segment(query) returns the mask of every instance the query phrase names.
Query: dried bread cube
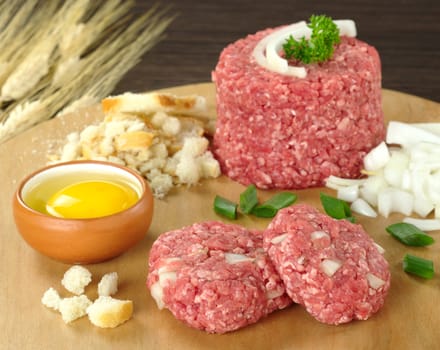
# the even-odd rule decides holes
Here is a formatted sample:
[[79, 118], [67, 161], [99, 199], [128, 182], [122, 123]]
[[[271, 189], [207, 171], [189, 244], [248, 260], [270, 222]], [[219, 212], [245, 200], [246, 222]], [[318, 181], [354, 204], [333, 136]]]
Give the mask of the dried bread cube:
[[173, 180], [172, 178], [169, 174], [159, 173], [151, 177], [151, 180], [149, 180], [151, 189], [153, 192], [155, 197], [158, 198], [162, 198], [170, 191], [173, 186]]
[[205, 178], [215, 178], [221, 175], [220, 165], [209, 150], [202, 155], [197, 158], [199, 165], [201, 173], [201, 176]]
[[92, 279], [92, 275], [90, 271], [84, 267], [79, 265], [74, 265], [66, 271], [61, 282], [64, 287], [69, 291], [77, 295], [84, 294], [84, 288], [90, 283]]
[[178, 178], [181, 183], [191, 184], [195, 184], [199, 181], [200, 177], [200, 173], [198, 165], [194, 157], [184, 155], [180, 160], [177, 165], [176, 170], [176, 174]]
[[127, 120], [123, 119], [121, 120], [116, 120], [106, 121], [100, 125], [102, 125], [101, 137], [111, 139], [126, 132], [129, 127], [129, 126], [133, 124], [137, 126], [137, 128], [142, 127], [142, 123], [139, 122], [135, 120]]
[[87, 314], [91, 323], [99, 327], [104, 328], [113, 328], [127, 321], [132, 317], [133, 309], [133, 302], [130, 300], [122, 300], [113, 298], [110, 296], [101, 296], [93, 302], [94, 303], [87, 308]]
[[151, 116], [150, 121], [152, 125], [155, 129], [161, 129], [168, 117], [167, 113], [160, 111], [155, 113]]
[[168, 150], [170, 154], [174, 154], [183, 148], [184, 144], [188, 138], [197, 137], [203, 138], [204, 132], [203, 123], [196, 119], [189, 117], [180, 117], [179, 119], [181, 127], [180, 132], [176, 135], [169, 139], [170, 142], [168, 146]]
[[85, 294], [82, 295], [64, 298], [60, 301], [59, 308], [62, 318], [65, 323], [69, 323], [77, 319], [86, 315], [87, 313], [87, 309], [92, 303]]
[[114, 154], [115, 150], [115, 146], [112, 138], [103, 138], [99, 144], [99, 153], [104, 156], [107, 157], [111, 156]]
[[199, 156], [206, 152], [209, 145], [209, 141], [206, 138], [202, 137], [189, 137], [184, 140], [184, 141], [182, 149], [182, 154], [194, 157]]
[[71, 132], [67, 137], [67, 143], [63, 146], [60, 161], [68, 161], [76, 159], [79, 155], [81, 149], [79, 141], [80, 137], [78, 132]]
[[104, 275], [98, 285], [98, 295], [101, 296], [109, 296], [115, 294], [118, 290], [118, 276], [117, 272], [112, 272]]
[[151, 146], [153, 142], [154, 134], [150, 132], [140, 130], [138, 131], [132, 131], [126, 132], [122, 134], [115, 138], [115, 146], [118, 151], [137, 150], [147, 148]]
[[59, 294], [54, 288], [50, 287], [43, 295], [42, 299], [41, 300], [42, 304], [49, 308], [51, 308], [55, 310], [59, 310], [60, 302], [61, 302], [61, 298]]
[[209, 144], [207, 139], [202, 137], [189, 137], [185, 139], [182, 149], [173, 156], [177, 161], [175, 164], [175, 174], [181, 183], [194, 184], [198, 182], [201, 177], [216, 177], [220, 175], [220, 166], [208, 149]]
[[178, 118], [174, 117], [168, 117], [164, 122], [161, 127], [166, 136], [174, 136], [178, 134], [181, 130], [181, 123]]

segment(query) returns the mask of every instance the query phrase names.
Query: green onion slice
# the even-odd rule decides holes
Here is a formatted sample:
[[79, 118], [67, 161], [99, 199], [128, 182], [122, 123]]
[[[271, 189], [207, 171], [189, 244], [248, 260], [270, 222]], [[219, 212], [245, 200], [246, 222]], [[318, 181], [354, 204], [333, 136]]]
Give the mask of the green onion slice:
[[433, 278], [434, 274], [434, 270], [433, 261], [422, 258], [408, 254], [405, 254], [403, 261], [403, 268], [405, 272], [427, 279]]
[[275, 216], [278, 211], [279, 210], [292, 204], [296, 201], [297, 197], [296, 195], [290, 192], [282, 192], [275, 195], [271, 198], [265, 202], [260, 205], [254, 207], [251, 212], [254, 216], [261, 217], [270, 218]]
[[235, 203], [227, 199], [217, 195], [214, 200], [214, 210], [217, 214], [221, 215], [230, 219], [236, 219], [237, 217], [237, 209], [238, 205]]
[[352, 215], [350, 207], [347, 202], [337, 198], [327, 195], [323, 193], [320, 193], [320, 199], [323, 207], [326, 213], [331, 217], [337, 219], [345, 219], [351, 222], [356, 221]]
[[247, 187], [245, 191], [240, 194], [240, 209], [243, 213], [247, 214], [251, 213], [252, 209], [258, 204], [257, 191], [255, 185], [252, 184]]
[[397, 223], [386, 227], [386, 231], [401, 242], [409, 246], [426, 246], [434, 243], [435, 242], [433, 238], [425, 233], [415, 226], [411, 224], [407, 223]]

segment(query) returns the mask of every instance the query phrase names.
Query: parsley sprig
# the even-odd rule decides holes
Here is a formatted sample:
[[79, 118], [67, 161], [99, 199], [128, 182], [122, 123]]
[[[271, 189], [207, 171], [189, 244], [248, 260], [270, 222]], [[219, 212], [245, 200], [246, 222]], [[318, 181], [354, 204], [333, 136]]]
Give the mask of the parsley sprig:
[[333, 21], [332, 18], [324, 15], [311, 15], [308, 26], [313, 31], [309, 40], [303, 37], [298, 41], [291, 35], [283, 45], [286, 59], [296, 59], [306, 64], [311, 63], [324, 62], [332, 57], [334, 50], [334, 45], [340, 43], [339, 29]]

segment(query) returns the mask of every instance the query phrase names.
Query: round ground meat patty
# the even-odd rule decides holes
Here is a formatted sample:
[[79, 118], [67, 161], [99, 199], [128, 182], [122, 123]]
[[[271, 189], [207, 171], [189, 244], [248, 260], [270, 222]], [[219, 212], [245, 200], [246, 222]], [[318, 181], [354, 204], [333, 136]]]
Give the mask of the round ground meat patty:
[[365, 320], [380, 309], [383, 304], [390, 286], [390, 273], [387, 261], [380, 253], [377, 246], [360, 225], [353, 224], [345, 220], [335, 220], [306, 205], [297, 205], [280, 210], [264, 234], [264, 246], [286, 286], [286, 291], [293, 301], [303, 305], [310, 314], [323, 323], [334, 324], [346, 323], [354, 319]]
[[272, 33], [277, 29], [268, 29], [247, 37], [227, 46], [222, 52], [212, 77], [216, 87], [217, 109], [217, 123], [213, 141], [214, 152], [221, 165], [222, 173], [244, 185], [253, 184], [260, 188], [305, 188], [323, 185], [323, 181], [330, 175], [345, 177], [359, 177], [364, 155], [383, 140], [385, 131], [381, 101], [381, 65], [379, 56], [375, 48], [355, 38], [341, 37], [341, 42], [335, 49], [333, 58], [325, 63], [304, 65], [295, 61], [295, 65], [306, 67], [307, 75], [304, 79], [269, 71], [258, 64], [253, 55], [253, 50], [261, 39]]
[[212, 333], [223, 333], [237, 329], [256, 322], [271, 312], [285, 307], [292, 302], [286, 294], [284, 286], [263, 248], [262, 232], [250, 230], [240, 226], [215, 222], [203, 222], [162, 234], [154, 243], [150, 252], [147, 284], [159, 308], [168, 308], [176, 318], [195, 328]]

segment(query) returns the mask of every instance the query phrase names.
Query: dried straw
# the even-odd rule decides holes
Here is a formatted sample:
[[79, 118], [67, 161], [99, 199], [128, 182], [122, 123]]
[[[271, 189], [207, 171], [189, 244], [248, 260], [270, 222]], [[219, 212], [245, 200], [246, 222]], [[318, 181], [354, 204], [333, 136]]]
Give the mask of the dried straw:
[[162, 9], [157, 4], [144, 14], [134, 19], [130, 12], [134, 5], [133, 1], [115, 0], [23, 0], [0, 3], [0, 42], [3, 48], [0, 54], [0, 143], [25, 130], [41, 122], [69, 111], [95, 103], [109, 95], [123, 76], [140, 60], [141, 56], [163, 38], [163, 34], [173, 19], [168, 9]]

